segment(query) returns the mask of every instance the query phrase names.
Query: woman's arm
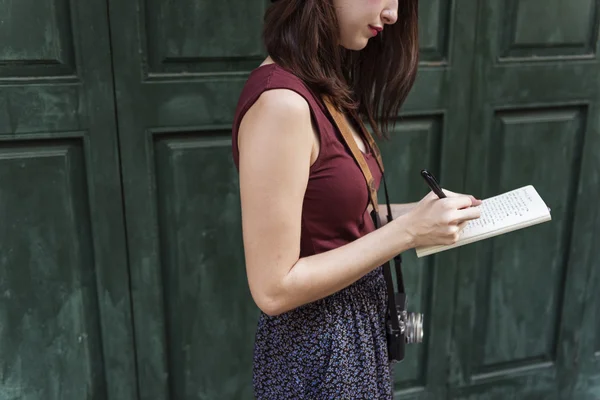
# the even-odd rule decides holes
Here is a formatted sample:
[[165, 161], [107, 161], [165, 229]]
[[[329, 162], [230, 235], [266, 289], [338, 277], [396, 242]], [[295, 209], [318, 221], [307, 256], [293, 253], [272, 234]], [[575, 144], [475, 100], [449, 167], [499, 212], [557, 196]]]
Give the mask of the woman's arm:
[[308, 105], [302, 97], [290, 90], [272, 90], [264, 93], [243, 118], [239, 133], [240, 161], [240, 188], [244, 247], [249, 288], [256, 303], [266, 314], [276, 315], [330, 295], [348, 286], [395, 255], [423, 242], [424, 237], [436, 243], [453, 243], [458, 237], [459, 224], [464, 220], [478, 217], [478, 212], [457, 210], [471, 201], [466, 197], [437, 200], [430, 196], [425, 198], [410, 212], [381, 228], [353, 242], [334, 250], [299, 259], [302, 205], [309, 175], [312, 151], [316, 143]]
[[[410, 211], [419, 203], [416, 202], [412, 203], [390, 204], [392, 212], [392, 218], [396, 219], [410, 212]], [[386, 203], [381, 203], [383, 204], [379, 204], [379, 212], [380, 218], [383, 224], [387, 223], [387, 219], [388, 213]]]
[[393, 219], [396, 219], [406, 214], [412, 210], [412, 209], [419, 203], [415, 202], [414, 203], [392, 204], [391, 205], [392, 211], [392, 215]]

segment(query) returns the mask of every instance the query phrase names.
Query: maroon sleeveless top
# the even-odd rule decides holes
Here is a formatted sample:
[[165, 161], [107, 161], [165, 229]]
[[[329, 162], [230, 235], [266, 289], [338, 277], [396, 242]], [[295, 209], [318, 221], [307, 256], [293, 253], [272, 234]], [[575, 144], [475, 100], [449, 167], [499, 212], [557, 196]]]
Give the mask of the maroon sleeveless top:
[[[252, 71], [242, 91], [236, 111], [232, 131], [232, 148], [235, 165], [239, 169], [238, 131], [242, 118], [263, 92], [273, 89], [289, 89], [301, 95], [308, 103], [314, 123], [320, 138], [320, 151], [317, 159], [311, 167], [303, 204], [301, 230], [301, 245], [300, 258], [334, 249], [351, 242], [374, 230], [374, 226], [367, 209], [369, 201], [367, 186], [361, 171], [337, 128], [331, 121], [325, 105], [299, 78], [275, 64], [267, 64]], [[375, 157], [365, 140], [365, 145], [368, 149], [365, 157], [378, 189], [381, 179], [381, 173]]]

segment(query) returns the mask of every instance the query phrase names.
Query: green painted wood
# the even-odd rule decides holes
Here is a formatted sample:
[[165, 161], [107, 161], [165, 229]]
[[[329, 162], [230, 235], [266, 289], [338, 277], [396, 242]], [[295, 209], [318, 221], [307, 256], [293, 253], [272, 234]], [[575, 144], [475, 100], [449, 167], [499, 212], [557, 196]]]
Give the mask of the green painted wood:
[[598, 209], [600, 166], [600, 121], [597, 117], [600, 106], [600, 74], [598, 29], [600, 12], [597, 2], [586, 0], [566, 3], [557, 1], [479, 2], [474, 80], [470, 121], [466, 190], [483, 198], [532, 183], [552, 208], [553, 222], [465, 247], [459, 250], [459, 288], [455, 309], [450, 398], [457, 399], [571, 399], [588, 398], [594, 389], [592, 382], [599, 372], [591, 361], [597, 326], [591, 325], [595, 293], [589, 283], [598, 255], [593, 236], [598, 227]]
[[582, 327], [580, 334], [582, 345], [579, 350], [578, 358], [575, 363], [579, 368], [574, 397], [578, 399], [592, 400], [600, 397], [600, 342], [598, 339], [600, 336], [600, 293], [597, 288], [600, 283], [600, 260], [597, 256], [598, 252], [597, 245], [600, 241], [600, 213], [597, 213], [593, 242], [595, 245], [591, 246], [588, 255], [592, 265], [588, 279], [585, 299], [586, 305], [583, 312], [581, 325]]
[[[435, 116], [404, 117], [391, 135], [393, 139], [389, 142], [380, 144], [383, 158], [386, 162], [386, 173], [390, 186], [390, 195], [393, 202], [405, 202], [418, 201], [426, 191], [418, 171], [423, 168], [424, 155], [428, 156], [427, 163], [431, 168], [439, 169], [442, 130], [442, 117]], [[409, 297], [408, 301], [411, 311], [421, 312], [428, 316], [427, 321], [431, 325], [431, 307], [432, 295], [431, 290], [435, 271], [430, 259], [417, 259], [414, 253], [406, 253], [403, 259], [403, 273]], [[430, 341], [427, 344], [408, 346], [406, 358], [404, 362], [396, 367], [396, 381], [398, 389], [411, 390], [426, 386], [426, 378], [427, 368], [431, 360], [426, 356]], [[385, 199], [383, 189], [379, 195], [381, 203]]]
[[[534, 13], [545, 8], [542, 3], [423, 0], [420, 5], [422, 62], [418, 78], [391, 141], [382, 144], [394, 202], [417, 201], [427, 190], [417, 173], [423, 166], [435, 172], [446, 187], [485, 196], [533, 181], [553, 207], [554, 223], [421, 260], [407, 252], [404, 262], [412, 309], [427, 313], [427, 343], [409, 347], [406, 361], [396, 368], [397, 399], [482, 398], [566, 398], [570, 395], [591, 396], [597, 391], [598, 374], [593, 299], [594, 230], [599, 226], [591, 199], [598, 196], [598, 157], [591, 149], [598, 148], [598, 116], [597, 10], [591, 1], [579, 1], [577, 11], [556, 0], [541, 20]], [[127, 231], [129, 248], [140, 399], [219, 398], [251, 398], [251, 352], [257, 312], [248, 292], [243, 266], [237, 176], [230, 160], [229, 129], [237, 98], [249, 71], [263, 59], [260, 37], [264, 1], [258, 0], [241, 3], [184, 1], [174, 7], [152, 0], [139, 7], [134, 2], [109, 1]]]
[[[465, 159], [454, 155], [464, 153], [467, 143], [468, 122], [463, 112], [469, 108], [470, 96], [470, 80], [474, 49], [476, 1], [448, 1], [431, 0], [419, 2], [421, 63], [416, 83], [404, 107], [390, 141], [379, 142], [385, 162], [392, 202], [412, 202], [420, 200], [429, 190], [418, 173], [424, 168], [431, 170], [448, 187], [458, 191], [462, 189], [463, 181], [466, 166]], [[403, 255], [403, 267], [411, 310], [426, 314], [426, 338], [424, 344], [408, 346], [406, 359], [395, 367], [396, 399], [437, 399], [446, 397], [447, 387], [448, 356], [451, 344], [453, 304], [457, 264], [455, 254], [448, 253], [441, 256], [420, 259], [411, 251]], [[383, 200], [383, 190], [379, 196]]]
[[160, 234], [164, 239], [161, 243], [165, 313], [169, 346], [169, 373], [172, 378], [170, 395], [175, 399], [196, 398], [200, 393], [207, 398], [248, 398], [249, 391], [249, 351], [252, 347], [257, 316], [249, 300], [245, 274], [239, 271], [245, 260], [239, 250], [241, 231], [233, 228], [239, 223], [239, 199], [236, 194], [238, 181], [235, 167], [224, 162], [231, 154], [230, 141], [225, 130], [203, 134], [175, 136], [171, 134], [162, 135], [155, 141], [159, 224]]
[[115, 0], [109, 3], [125, 204], [136, 334], [136, 352], [141, 399], [247, 399], [252, 397], [252, 351], [258, 311], [252, 300], [247, 286], [241, 237], [241, 223], [236, 171], [231, 160], [230, 128], [238, 97], [250, 69], [259, 65], [263, 58], [261, 28], [266, 1], [180, 1], [176, 4], [147, 0], [141, 8], [137, 2]]
[[118, 152], [113, 97], [106, 6], [102, 1], [90, 0], [83, 4], [64, 0], [44, 1], [23, 0], [18, 2], [0, 1], [0, 194], [0, 399], [52, 400], [89, 399], [131, 400], [137, 398], [125, 240], [118, 165]]
[[[237, 176], [230, 159], [229, 130], [238, 95], [248, 73], [264, 57], [259, 34], [265, 2], [180, 2], [176, 7], [154, 0], [142, 3], [109, 1], [110, 37], [106, 3], [94, 0], [79, 4], [64, 0], [0, 2], [0, 36], [6, 44], [0, 51], [0, 244], [0, 399], [111, 399], [251, 398], [251, 356], [257, 311], [249, 295], [243, 266]], [[420, 4], [421, 69], [390, 143], [382, 143], [393, 202], [416, 201], [427, 191], [417, 172], [424, 167], [433, 170], [446, 187], [484, 197], [532, 182], [554, 209], [551, 223], [420, 260], [407, 252], [404, 265], [411, 309], [427, 313], [426, 344], [409, 346], [407, 359], [396, 368], [397, 399], [415, 399], [596, 399], [600, 397], [600, 268], [597, 245], [600, 241], [600, 213], [594, 199], [600, 198], [600, 52], [598, 36], [600, 6], [595, 0], [504, 2], [423, 0]]]
[[55, 138], [51, 140], [19, 141], [3, 142], [0, 151], [1, 205], [3, 220], [7, 222], [0, 238], [6, 251], [2, 256], [1, 312], [2, 330], [0, 349], [2, 356], [3, 383], [0, 392], [2, 398], [52, 399], [73, 398], [102, 398], [107, 395], [103, 381], [101, 339], [94, 272], [94, 266], [86, 184], [82, 142], [79, 138], [66, 141]]
[[[596, 316], [595, 321], [596, 322], [595, 329], [596, 327], [595, 334], [595, 343], [594, 352], [596, 358], [600, 358], [600, 316], [600, 301], [600, 291], [596, 291], [596, 305], [594, 315]], [[597, 271], [600, 270], [600, 265], [597, 261], [593, 270]], [[596, 280], [591, 282], [597, 282], [597, 276]]]

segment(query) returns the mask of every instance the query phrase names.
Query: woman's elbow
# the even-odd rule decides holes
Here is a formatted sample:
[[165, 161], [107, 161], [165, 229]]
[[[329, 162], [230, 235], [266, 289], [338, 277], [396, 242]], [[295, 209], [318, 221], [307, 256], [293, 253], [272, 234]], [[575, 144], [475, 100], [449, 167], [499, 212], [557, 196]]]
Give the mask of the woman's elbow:
[[283, 283], [277, 284], [279, 285], [268, 287], [258, 287], [250, 288], [251, 294], [256, 305], [263, 313], [269, 316], [277, 316], [289, 311], [297, 306], [295, 299], [288, 290], [284, 289]]
[[265, 314], [269, 316], [274, 317], [282, 314], [286, 311], [286, 307], [283, 301], [275, 297], [264, 295], [253, 295], [254, 302], [261, 311]]
[[278, 279], [273, 276], [267, 278], [263, 277], [249, 276], [249, 286], [252, 297], [258, 308], [265, 314], [269, 316], [277, 316], [291, 310], [296, 307], [297, 298], [292, 294], [297, 291], [292, 289], [293, 285], [288, 276], [285, 276]]

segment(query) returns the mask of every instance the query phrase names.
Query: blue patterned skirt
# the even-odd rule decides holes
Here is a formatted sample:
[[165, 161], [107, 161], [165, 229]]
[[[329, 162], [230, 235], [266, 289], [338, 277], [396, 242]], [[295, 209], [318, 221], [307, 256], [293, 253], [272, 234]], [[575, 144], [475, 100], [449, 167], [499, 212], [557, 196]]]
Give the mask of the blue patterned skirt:
[[274, 317], [261, 314], [257, 329], [254, 354], [254, 374], [253, 379], [255, 395], [258, 400], [305, 399], [315, 400], [330, 399], [393, 399], [392, 366], [388, 359], [385, 331], [387, 300], [386, 284], [380, 267], [346, 288], [328, 297]]

